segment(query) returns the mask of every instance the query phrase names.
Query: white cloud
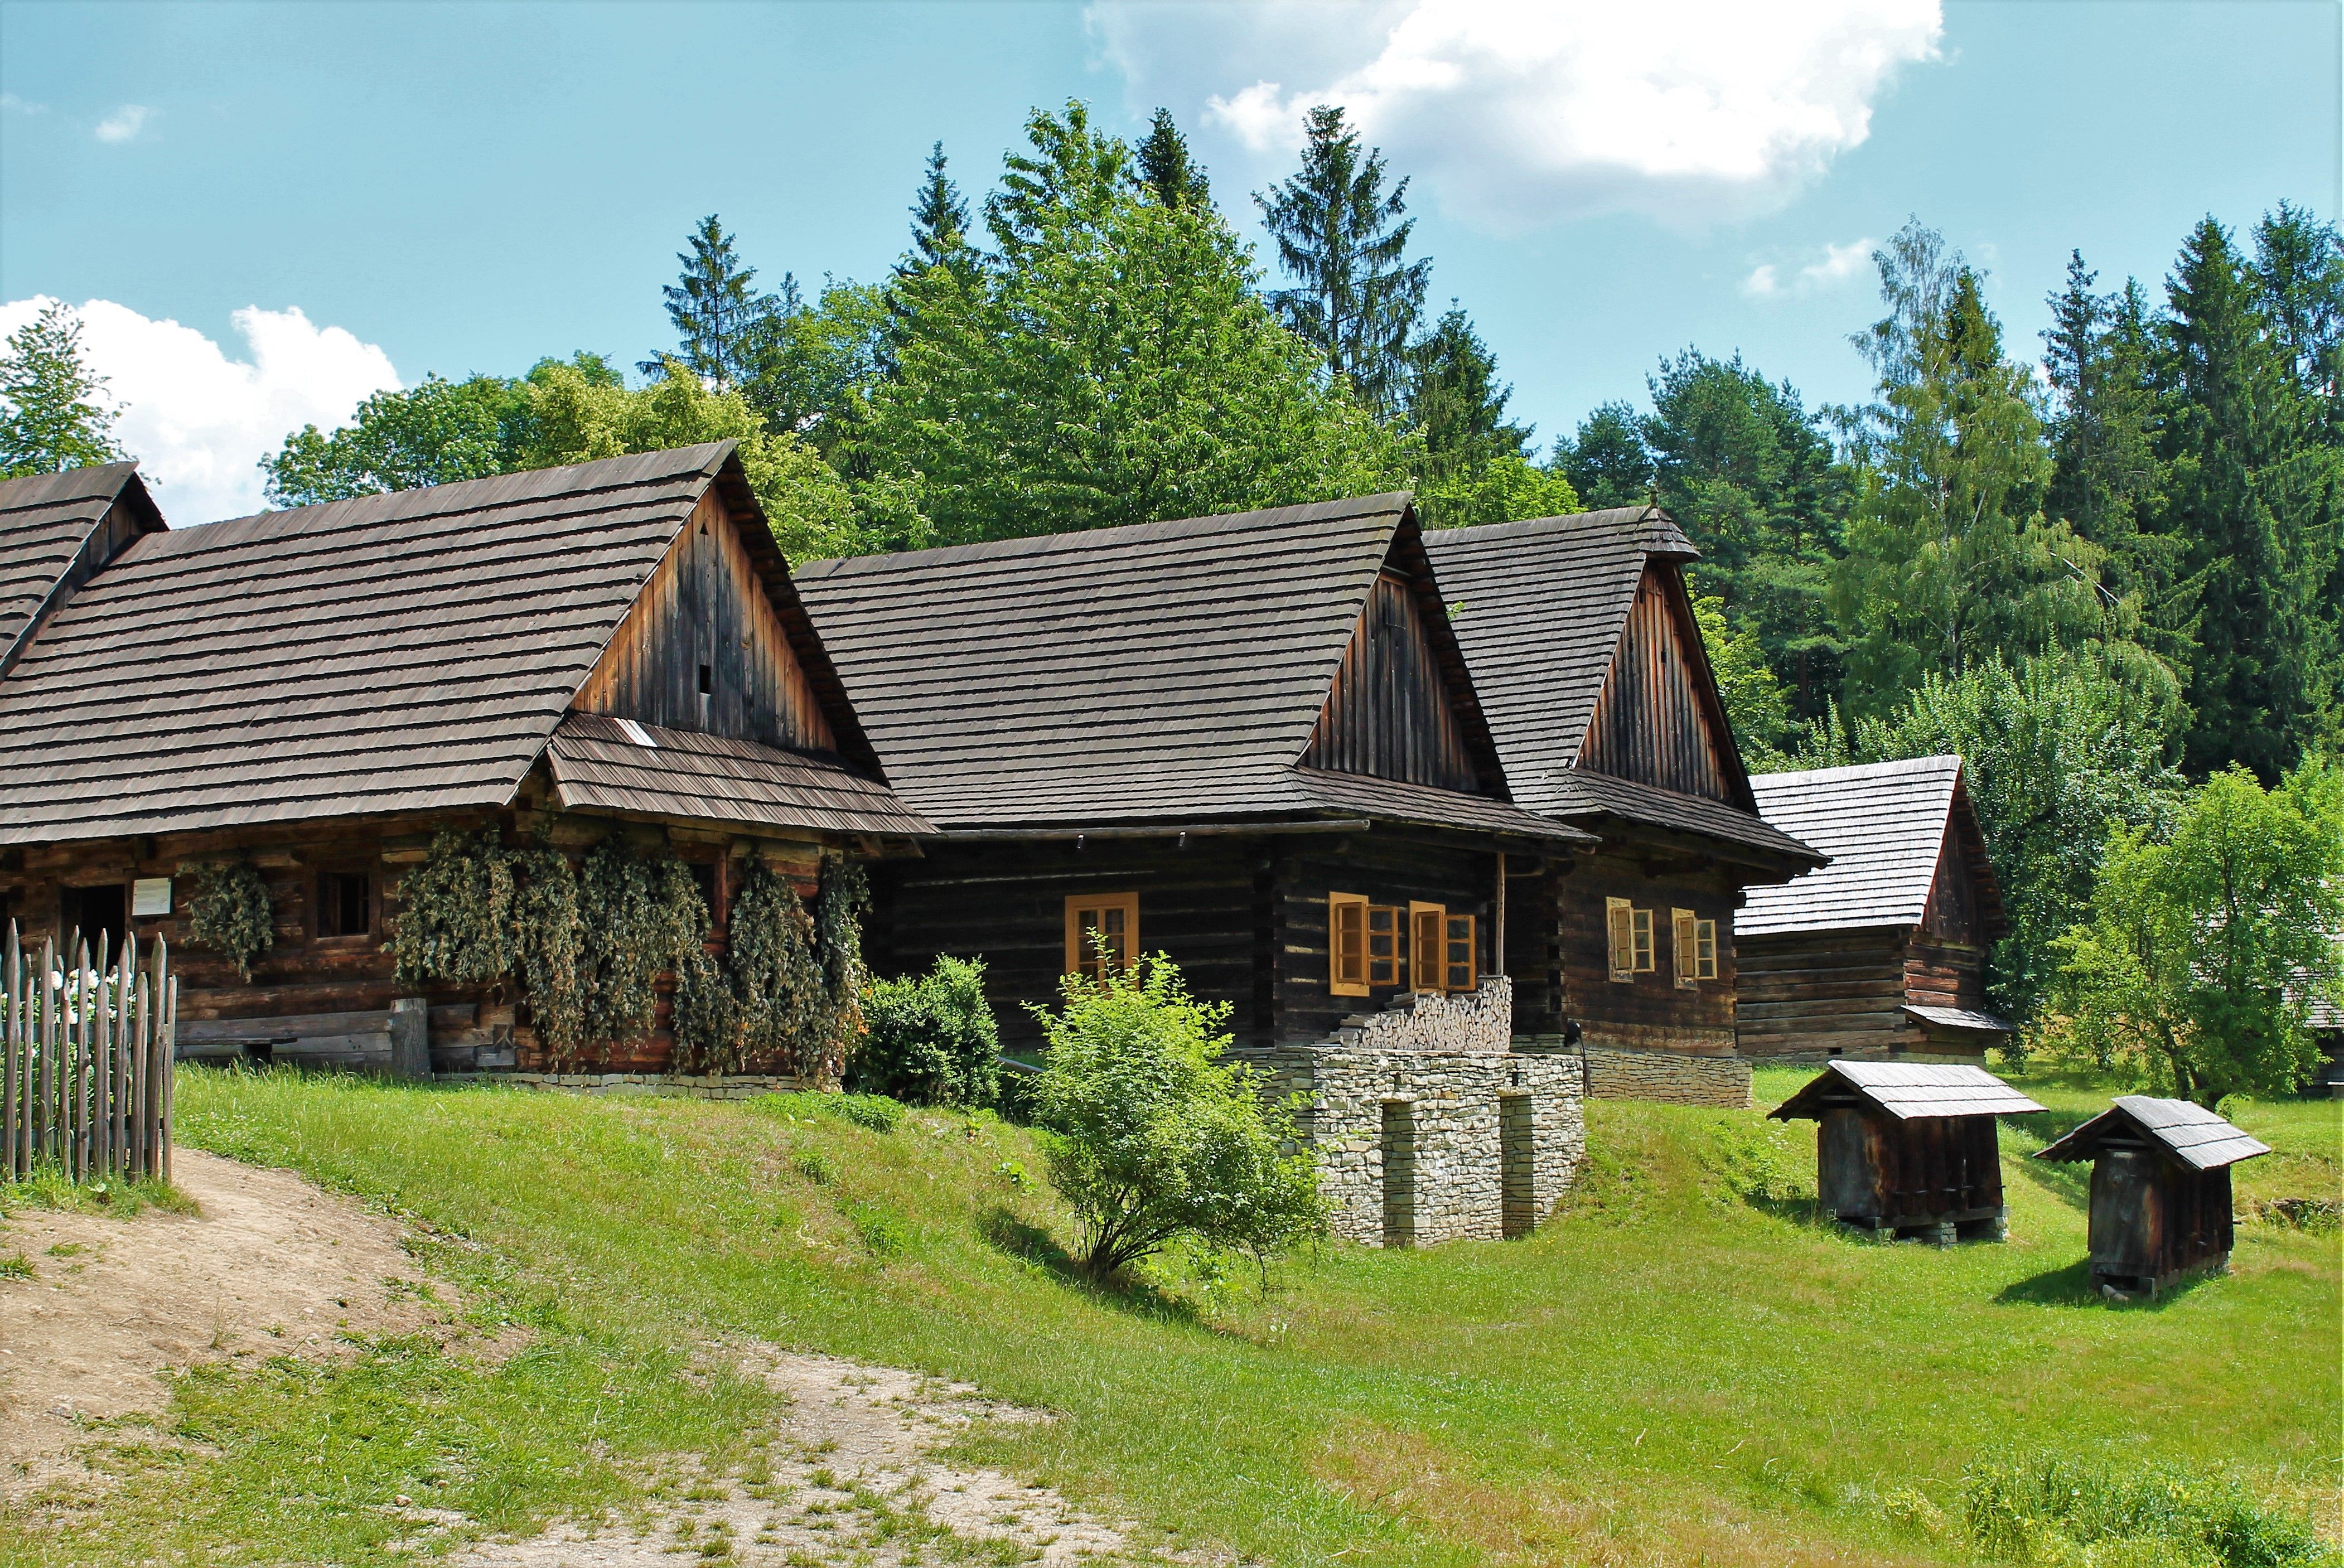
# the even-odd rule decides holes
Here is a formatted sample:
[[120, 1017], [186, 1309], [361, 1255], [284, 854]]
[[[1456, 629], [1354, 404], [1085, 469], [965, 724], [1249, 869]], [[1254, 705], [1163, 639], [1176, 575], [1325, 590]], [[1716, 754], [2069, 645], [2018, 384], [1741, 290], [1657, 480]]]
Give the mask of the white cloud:
[[0, 92], [0, 110], [20, 113], [29, 116], [38, 115], [46, 112], [46, 105], [27, 101], [13, 92]]
[[156, 112], [148, 106], [131, 104], [122, 106], [99, 122], [95, 128], [95, 135], [99, 141], [110, 144], [126, 143], [135, 138]]
[[[248, 306], [231, 316], [248, 358], [232, 359], [215, 340], [175, 320], [154, 320], [111, 300], [93, 299], [79, 307], [85, 351], [120, 410], [116, 435], [157, 486], [164, 515], [178, 526], [248, 514], [266, 506], [258, 460], [278, 449], [287, 435], [310, 422], [329, 429], [348, 422], [359, 401], [376, 390], [398, 389], [401, 383], [387, 352], [338, 327], [318, 328], [298, 307], [276, 311]], [[0, 334], [14, 333], [50, 301], [38, 296], [0, 305]]]
[[1782, 278], [1782, 264], [1769, 262], [1756, 265], [1741, 285], [1741, 293], [1752, 298], [1767, 299], [1791, 293], [1803, 294], [1834, 287], [1864, 274], [1878, 242], [1867, 238], [1843, 244], [1826, 241], [1818, 258], [1799, 268], [1794, 278], [1787, 285]]
[[1482, 227], [1515, 230], [1601, 210], [1636, 210], [1683, 228], [1774, 209], [1869, 135], [1874, 106], [1904, 66], [1936, 57], [1942, 28], [1939, 0], [1803, 0], [1799, 5], [1757, 5], [1733, 0], [1409, 0], [1346, 8], [1289, 3], [1238, 10], [1094, 1], [1089, 21], [1106, 63], [1122, 72], [1137, 103], [1166, 102], [1185, 117], [1199, 111], [1251, 155], [1289, 157], [1308, 106], [1339, 102], [1401, 172], [1421, 176], [1420, 191]]

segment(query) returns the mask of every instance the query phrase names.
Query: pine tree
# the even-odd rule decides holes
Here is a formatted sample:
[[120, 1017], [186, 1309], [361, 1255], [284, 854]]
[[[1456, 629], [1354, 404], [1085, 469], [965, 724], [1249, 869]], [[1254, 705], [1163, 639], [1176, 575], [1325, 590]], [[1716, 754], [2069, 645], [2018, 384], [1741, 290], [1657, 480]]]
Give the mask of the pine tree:
[[1205, 169], [1192, 160], [1185, 137], [1178, 130], [1167, 108], [1158, 107], [1152, 117], [1150, 133], [1137, 147], [1136, 178], [1140, 187], [1153, 199], [1168, 207], [1209, 205], [1211, 198]]
[[81, 345], [82, 325], [76, 314], [62, 301], [50, 301], [33, 320], [7, 338], [5, 355], [0, 355], [0, 478], [16, 478], [119, 460], [125, 455], [112, 434], [115, 413], [103, 398], [106, 379], [87, 366]]
[[1405, 259], [1414, 221], [1406, 217], [1407, 177], [1385, 188], [1387, 169], [1379, 148], [1366, 149], [1339, 106], [1318, 106], [1308, 112], [1301, 170], [1268, 193], [1255, 193], [1266, 227], [1276, 241], [1281, 267], [1298, 285], [1271, 293], [1270, 301], [1287, 324], [1319, 350], [1330, 374], [1346, 378], [1363, 404], [1381, 417], [1396, 413], [1406, 389], [1407, 352], [1429, 281], [1430, 258]]
[[2292, 765], [2312, 736], [2319, 711], [2335, 679], [2330, 658], [2334, 609], [2322, 604], [2334, 566], [2338, 480], [2328, 453], [2306, 454], [2305, 416], [2280, 336], [2262, 313], [2254, 279], [2221, 225], [2208, 217], [2190, 235], [2167, 281], [2165, 382], [2170, 389], [2161, 447], [2170, 469], [2169, 516], [2190, 551], [2188, 565], [2203, 576], [2203, 620], [2187, 691], [2196, 717], [2185, 742], [2185, 765], [2195, 774], [2240, 761], [2270, 782]]
[[1645, 444], [1641, 421], [1630, 404], [1616, 400], [1600, 405], [1581, 421], [1573, 436], [1557, 437], [1553, 463], [1567, 476], [1585, 505], [1597, 510], [1649, 503], [1653, 478], [1653, 457]]
[[[742, 264], [717, 215], [710, 214], [689, 237], [687, 251], [677, 253], [683, 268], [678, 283], [662, 288], [666, 309], [680, 339], [676, 359], [720, 392], [728, 389], [754, 375], [751, 346], [761, 323], [774, 309], [772, 300], [753, 288], [756, 269]], [[657, 375], [663, 360], [655, 356], [638, 366], [645, 375]]]

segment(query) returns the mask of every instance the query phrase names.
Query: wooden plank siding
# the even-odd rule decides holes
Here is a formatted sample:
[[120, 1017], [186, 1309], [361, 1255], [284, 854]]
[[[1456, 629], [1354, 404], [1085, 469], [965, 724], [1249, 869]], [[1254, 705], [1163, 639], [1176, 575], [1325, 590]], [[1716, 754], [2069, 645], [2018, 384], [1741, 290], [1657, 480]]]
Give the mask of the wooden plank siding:
[[1697, 629], [1691, 621], [1672, 564], [1658, 562], [1646, 566], [1579, 754], [1578, 766], [1711, 799], [1732, 800], [1730, 766], [1722, 754], [1728, 733], [1706, 683], [1694, 673], [1702, 668]]
[[1407, 579], [1388, 570], [1376, 578], [1300, 764], [1304, 766], [1376, 776], [1472, 793], [1480, 786], [1452, 693], [1430, 640], [1415, 588]]
[[[788, 748], [832, 751], [837, 744], [813, 689], [764, 590], [748, 549], [716, 490], [701, 499], [571, 702], [579, 711]], [[701, 691], [704, 671], [711, 691]]]

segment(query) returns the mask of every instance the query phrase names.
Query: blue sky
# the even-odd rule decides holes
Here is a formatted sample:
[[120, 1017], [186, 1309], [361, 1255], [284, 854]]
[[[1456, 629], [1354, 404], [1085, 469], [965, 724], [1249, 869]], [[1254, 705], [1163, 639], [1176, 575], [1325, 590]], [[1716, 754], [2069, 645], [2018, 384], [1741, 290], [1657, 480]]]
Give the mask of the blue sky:
[[1131, 131], [1161, 102], [1190, 130], [1225, 208], [1253, 232], [1248, 196], [1291, 166], [1298, 106], [1325, 96], [1354, 104], [1411, 188], [1438, 304], [1455, 295], [1476, 318], [1544, 440], [1608, 397], [1638, 397], [1656, 359], [1688, 344], [1745, 357], [1819, 402], [1861, 397], [1864, 369], [1844, 342], [1874, 306], [1862, 246], [1917, 214], [1991, 270], [1991, 298], [2027, 353], [2072, 246], [2105, 275], [2161, 278], [2188, 226], [2206, 213], [2241, 226], [2284, 197], [2334, 217], [2339, 207], [2339, 6], [2333, 1], [1825, 0], [1763, 15], [1693, 0], [1643, 7], [1374, 5], [1243, 7], [1051, 5], [77, 5], [0, 0], [0, 300], [100, 301], [90, 332], [175, 511], [257, 505], [251, 460], [303, 419], [335, 420], [370, 386], [478, 369], [509, 372], [582, 346], [633, 359], [670, 340], [657, 295], [688, 226], [715, 210], [766, 275], [875, 277], [904, 245], [905, 207], [929, 142], [941, 138], [972, 196], [989, 182], [1030, 107], [1083, 96], [1110, 126]]

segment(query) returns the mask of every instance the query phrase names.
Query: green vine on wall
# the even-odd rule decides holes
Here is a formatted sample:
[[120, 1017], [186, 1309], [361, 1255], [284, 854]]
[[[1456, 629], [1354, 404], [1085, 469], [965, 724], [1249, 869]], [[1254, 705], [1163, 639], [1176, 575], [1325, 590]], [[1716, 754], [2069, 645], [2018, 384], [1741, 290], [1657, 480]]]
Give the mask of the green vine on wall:
[[274, 940], [274, 906], [264, 877], [248, 860], [201, 863], [180, 868], [195, 879], [196, 890], [188, 905], [188, 934], [191, 940], [221, 955], [236, 968], [242, 982], [250, 982], [252, 963]]
[[564, 1063], [583, 1048], [643, 1038], [654, 1029], [658, 977], [673, 976], [671, 1024], [679, 1069], [730, 1073], [758, 1058], [782, 1063], [818, 1083], [835, 1081], [859, 1033], [860, 922], [868, 894], [859, 867], [827, 860], [812, 912], [787, 880], [753, 863], [729, 915], [727, 953], [721, 958], [706, 952], [710, 912], [689, 867], [671, 855], [639, 855], [615, 834], [597, 844], [576, 865], [544, 840], [509, 849], [491, 828], [473, 836], [440, 834], [425, 864], [403, 879], [393, 943], [401, 981], [515, 982], [526, 996], [549, 1057]]

